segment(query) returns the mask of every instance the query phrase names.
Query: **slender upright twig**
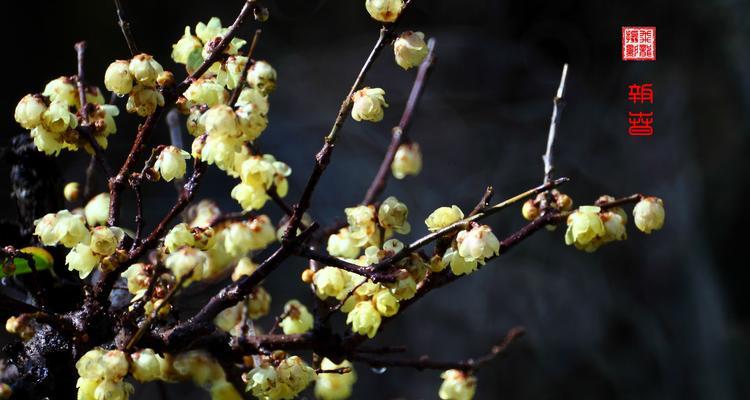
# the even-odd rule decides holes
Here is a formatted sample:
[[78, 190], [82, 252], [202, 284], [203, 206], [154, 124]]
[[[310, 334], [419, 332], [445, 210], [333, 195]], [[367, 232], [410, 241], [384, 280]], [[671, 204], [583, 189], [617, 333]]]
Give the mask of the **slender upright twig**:
[[116, 12], [118, 19], [118, 24], [120, 27], [129, 49], [132, 56], [134, 56], [139, 53], [134, 39], [130, 27], [130, 23], [126, 19], [124, 9], [122, 5], [121, 0], [114, 0], [116, 8]]
[[557, 126], [560, 120], [565, 103], [564, 102], [564, 94], [566, 81], [568, 70], [568, 64], [566, 63], [563, 67], [560, 83], [555, 96], [553, 99], [553, 110], [549, 129], [546, 149], [546, 153], [543, 155], [544, 167], [544, 183], [550, 182], [553, 178], [554, 165], [553, 154], [553, 150], [556, 137]]
[[242, 91], [246, 83], [247, 74], [249, 70], [255, 62], [252, 58], [254, 52], [259, 40], [261, 33], [261, 29], [257, 29], [254, 35], [249, 48], [246, 55], [247, 61], [241, 73], [239, 82], [234, 90], [231, 95], [228, 104], [231, 108], [234, 106], [239, 98]]

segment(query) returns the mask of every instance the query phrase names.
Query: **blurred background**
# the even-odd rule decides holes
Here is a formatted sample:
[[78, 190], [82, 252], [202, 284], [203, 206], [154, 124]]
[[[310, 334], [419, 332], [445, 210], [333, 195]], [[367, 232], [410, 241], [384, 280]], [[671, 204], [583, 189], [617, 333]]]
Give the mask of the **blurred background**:
[[[456, 204], [466, 211], [475, 205], [487, 185], [495, 186], [496, 201], [539, 184], [553, 97], [564, 61], [570, 63], [566, 105], [558, 133], [556, 172], [573, 180], [563, 188], [579, 205], [593, 202], [601, 193], [621, 196], [639, 192], [663, 197], [668, 214], [665, 229], [648, 236], [629, 226], [629, 239], [587, 255], [563, 244], [563, 230], [539, 233], [481, 271], [426, 297], [376, 337], [376, 344], [407, 345], [414, 356], [429, 354], [440, 360], [457, 360], [483, 354], [513, 326], [524, 325], [529, 333], [504, 356], [479, 371], [478, 399], [737, 399], [750, 397], [750, 308], [743, 232], [749, 224], [745, 203], [749, 197], [747, 155], [750, 130], [750, 5], [746, 0], [631, 1], [623, 2], [577, 1], [416, 0], [401, 26], [437, 38], [437, 63], [409, 133], [424, 149], [424, 170], [418, 177], [390, 183], [385, 193], [408, 203], [413, 231], [408, 240], [424, 233], [423, 219], [438, 206]], [[311, 169], [313, 156], [377, 36], [378, 25], [368, 17], [362, 0], [267, 0], [272, 17], [265, 25], [255, 57], [268, 60], [279, 72], [278, 90], [271, 96], [270, 126], [260, 139], [261, 147], [293, 167], [289, 203], [298, 197]], [[23, 130], [12, 120], [15, 103], [26, 93], [39, 92], [50, 79], [75, 73], [74, 42], [88, 40], [87, 76], [90, 83], [102, 85], [104, 71], [111, 60], [129, 58], [110, 0], [7, 2], [3, 31], [6, 65], [2, 108], [3, 146]], [[365, 84], [384, 88], [389, 106], [383, 123], [346, 123], [331, 164], [313, 199], [312, 215], [321, 222], [343, 218], [343, 208], [358, 203], [372, 179], [390, 138], [390, 127], [397, 123], [416, 72], [400, 70], [388, 49], [375, 65]], [[242, 0], [124, 1], [138, 45], [181, 78], [184, 70], [170, 60], [171, 45], [181, 36], [185, 27], [218, 15], [227, 26], [241, 8]], [[388, 370], [380, 374], [361, 366], [353, 399], [437, 399], [439, 371]], [[654, 83], [655, 135], [641, 139], [627, 135], [628, 84]], [[657, 26], [657, 62], [621, 62], [621, 29], [623, 25]], [[274, 298], [272, 314], [278, 314], [289, 296], [310, 304], [312, 297], [298, 278], [305, 264], [295, 259], [265, 283]], [[228, 212], [239, 208], [229, 196], [233, 181], [212, 168], [197, 197], [214, 199]], [[88, 158], [82, 153], [65, 153], [52, 161], [59, 174], [59, 192], [47, 194], [61, 199], [63, 182], [83, 180]], [[175, 201], [171, 184], [146, 185], [146, 221], [153, 224]], [[108, 154], [118, 166], [134, 133], [138, 119], [122, 111]], [[14, 220], [17, 211], [10, 193], [9, 165], [0, 165], [0, 218]], [[524, 225], [518, 209], [499, 214], [489, 221], [500, 238]], [[208, 399], [208, 393], [188, 385], [168, 388], [170, 399]], [[213, 289], [197, 293], [180, 311], [188, 316]], [[139, 399], [158, 399], [156, 388], [148, 385], [136, 393]], [[167, 127], [161, 124], [151, 143], [168, 142]], [[244, 26], [241, 36], [250, 39], [255, 23]], [[267, 211], [276, 221], [281, 214], [269, 203]]]

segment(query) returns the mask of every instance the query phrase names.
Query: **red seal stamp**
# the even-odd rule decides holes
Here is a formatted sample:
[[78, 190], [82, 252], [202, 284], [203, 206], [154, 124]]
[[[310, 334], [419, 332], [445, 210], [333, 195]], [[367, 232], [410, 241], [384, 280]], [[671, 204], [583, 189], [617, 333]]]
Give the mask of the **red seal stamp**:
[[656, 27], [626, 26], [622, 26], [622, 59], [625, 61], [656, 61]]

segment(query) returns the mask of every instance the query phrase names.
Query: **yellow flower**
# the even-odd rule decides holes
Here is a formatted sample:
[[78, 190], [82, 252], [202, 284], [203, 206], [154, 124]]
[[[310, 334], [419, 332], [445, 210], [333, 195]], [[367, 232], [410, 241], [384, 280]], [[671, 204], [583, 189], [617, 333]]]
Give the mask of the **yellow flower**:
[[121, 274], [122, 277], [126, 279], [128, 291], [135, 296], [133, 300], [136, 300], [142, 297], [145, 293], [150, 281], [150, 277], [145, 270], [145, 264], [141, 263], [137, 263], [130, 266], [126, 271]]
[[458, 246], [458, 254], [468, 262], [476, 261], [483, 266], [486, 259], [499, 254], [500, 242], [492, 232], [490, 227], [486, 225], [473, 227], [470, 231], [461, 230], [458, 234], [456, 239]]
[[401, 234], [408, 234], [410, 231], [410, 225], [407, 220], [408, 212], [407, 206], [403, 203], [399, 202], [396, 197], [390, 196], [381, 205], [378, 212], [378, 220], [381, 226], [386, 229], [393, 230]]
[[348, 227], [350, 233], [350, 237], [353, 239], [356, 246], [362, 247], [369, 243], [376, 244], [380, 241], [378, 235], [379, 231], [375, 221], [375, 209], [372, 205], [365, 206], [363, 205], [344, 209], [347, 217]]
[[590, 242], [596, 244], [595, 240], [604, 236], [606, 232], [604, 225], [599, 214], [601, 208], [594, 206], [582, 206], [568, 217], [567, 222], [568, 226], [565, 237], [565, 243], [568, 245], [574, 244], [577, 248], [589, 251], [594, 251], [598, 246], [589, 246]]
[[439, 390], [439, 397], [443, 400], [471, 400], [474, 396], [476, 389], [476, 378], [462, 371], [453, 369], [445, 371], [441, 375], [443, 382]]
[[388, 106], [384, 99], [385, 91], [379, 88], [372, 88], [366, 87], [352, 94], [352, 101], [354, 102], [351, 113], [354, 120], [359, 121], [365, 121], [378, 122], [382, 120], [384, 115], [384, 111], [383, 108]]
[[199, 39], [191, 34], [191, 30], [190, 27], [185, 27], [184, 35], [172, 46], [172, 50], [171, 57], [176, 63], [188, 65], [190, 60], [200, 56], [200, 62], [202, 62], [202, 58], [201, 53], [203, 45]]
[[277, 74], [274, 68], [266, 61], [258, 61], [249, 69], [247, 77], [247, 82], [249, 86], [255, 88], [263, 94], [267, 95], [273, 92], [276, 87]]
[[355, 258], [359, 255], [360, 249], [352, 238], [348, 229], [349, 228], [341, 228], [338, 233], [329, 236], [327, 244], [327, 252], [333, 256], [347, 258], [351, 259]]
[[105, 73], [104, 83], [106, 88], [118, 95], [123, 96], [131, 92], [133, 85], [133, 77], [130, 72], [129, 68], [130, 62], [126, 60], [117, 60], [109, 65]]
[[173, 252], [184, 246], [191, 247], [195, 245], [195, 238], [192, 231], [186, 223], [180, 223], [172, 228], [164, 238], [164, 244], [169, 252]]
[[130, 94], [130, 95], [126, 104], [126, 110], [131, 113], [135, 113], [143, 117], [153, 114], [158, 106], [164, 106], [164, 97], [157, 89], [143, 85], [136, 85]]
[[398, 17], [404, 6], [404, 0], [366, 0], [365, 5], [368, 12], [372, 18], [378, 21], [386, 23], [394, 22]]
[[394, 157], [394, 159], [391, 165], [391, 170], [395, 178], [402, 179], [409, 175], [417, 175], [421, 172], [422, 166], [422, 156], [419, 145], [416, 143], [409, 143], [400, 145]]
[[186, 169], [186, 160], [190, 158], [190, 154], [185, 151], [174, 146], [167, 146], [160, 153], [154, 165], [154, 167], [160, 174], [163, 179], [168, 182], [176, 178], [181, 178], [185, 175]]
[[68, 103], [58, 100], [51, 102], [48, 108], [44, 112], [40, 118], [45, 129], [53, 133], [62, 133], [77, 126], [77, 120], [74, 114], [70, 112]]
[[262, 287], [257, 287], [257, 289], [249, 296], [247, 306], [248, 304], [248, 316], [252, 319], [257, 319], [262, 317], [268, 314], [270, 308], [271, 300], [272, 300], [270, 294]]
[[69, 202], [74, 202], [78, 200], [80, 192], [80, 184], [77, 182], [70, 182], [65, 185], [63, 190], [64, 198]]
[[345, 289], [347, 286], [347, 278], [346, 271], [332, 267], [325, 267], [314, 273], [313, 282], [315, 288], [316, 294], [319, 298], [324, 300], [329, 297], [333, 297], [339, 300], [343, 300], [347, 293]]
[[428, 47], [424, 39], [424, 34], [421, 32], [406, 31], [399, 36], [394, 43], [394, 48], [395, 58], [398, 65], [407, 70], [414, 67], [419, 66], [428, 54]]
[[132, 363], [132, 374], [134, 378], [140, 382], [147, 382], [159, 379], [161, 378], [161, 365], [163, 361], [162, 357], [157, 354], [151, 349], [146, 348], [131, 355]]
[[337, 373], [325, 373], [319, 374], [316, 382], [314, 391], [316, 398], [323, 400], [344, 400], [349, 398], [352, 393], [352, 388], [357, 379], [356, 373], [351, 362], [344, 360], [341, 364], [336, 364], [327, 358], [324, 358], [321, 363], [320, 368], [325, 371], [334, 370], [342, 368], [349, 368], [351, 371], [343, 374]]
[[385, 289], [387, 290], [381, 290], [376, 293], [373, 298], [376, 308], [380, 314], [384, 317], [390, 317], [394, 315], [398, 312], [399, 308], [399, 302], [397, 298], [390, 292], [392, 291]]
[[219, 84], [215, 80], [202, 78], [192, 83], [188, 88], [184, 94], [185, 98], [193, 105], [205, 105], [210, 108], [215, 106], [224, 104], [228, 100], [228, 95], [223, 85]]
[[192, 271], [192, 276], [185, 282], [185, 286], [190, 282], [203, 279], [204, 275], [203, 273], [207, 263], [207, 258], [204, 252], [188, 247], [184, 247], [181, 249], [172, 253], [166, 258], [165, 263], [166, 268], [170, 270], [176, 277], [182, 279]]
[[76, 147], [64, 142], [61, 134], [48, 131], [42, 124], [32, 129], [30, 133], [35, 145], [39, 151], [43, 152], [48, 155], [53, 155], [57, 156], [63, 148], [75, 151]]
[[92, 229], [90, 248], [95, 254], [102, 256], [110, 256], [115, 252], [120, 242], [124, 238], [124, 233], [121, 228], [113, 227], [98, 226]]
[[366, 335], [370, 338], [373, 338], [376, 334], [381, 323], [381, 316], [371, 301], [359, 301], [348, 314], [346, 322], [351, 325], [352, 332], [362, 335]]
[[464, 218], [464, 213], [456, 206], [454, 205], [450, 207], [440, 207], [428, 216], [425, 223], [430, 231], [433, 232], [438, 231], [459, 221]]
[[14, 118], [24, 129], [32, 129], [41, 124], [42, 122], [42, 116], [48, 108], [42, 96], [29, 94], [21, 99], [15, 109]]
[[104, 353], [101, 357], [100, 361], [102, 365], [102, 376], [107, 379], [115, 381], [122, 380], [128, 372], [129, 368], [129, 363], [125, 353], [119, 350], [111, 350]]
[[90, 235], [88, 229], [85, 225], [84, 218], [79, 215], [70, 213], [68, 210], [61, 210], [56, 215], [56, 217], [54, 229], [57, 240], [66, 247], [71, 248], [82, 242], [88, 242]]
[[313, 328], [314, 319], [312, 315], [305, 306], [296, 300], [289, 300], [284, 307], [284, 313], [286, 316], [279, 324], [285, 334], [300, 334], [306, 332]]
[[238, 137], [242, 135], [238, 122], [237, 117], [233, 109], [229, 106], [220, 104], [212, 107], [205, 114], [205, 119], [204, 121], [207, 133], [211, 136], [219, 136]]
[[50, 101], [59, 101], [70, 106], [79, 106], [79, 95], [76, 86], [70, 78], [63, 76], [49, 82], [45, 87], [42, 95], [49, 98]]
[[654, 230], [660, 230], [663, 226], [665, 218], [665, 211], [662, 199], [654, 197], [646, 197], [637, 203], [633, 210], [634, 221], [637, 228], [645, 233], [649, 234]]
[[132, 58], [129, 64], [129, 71], [138, 85], [142, 85], [151, 88], [155, 87], [157, 77], [164, 71], [161, 65], [150, 55], [142, 53]]
[[88, 245], [81, 243], [73, 248], [67, 255], [65, 261], [70, 271], [78, 271], [80, 279], [83, 279], [87, 277], [99, 263], [99, 257], [96, 256]]
[[471, 273], [477, 269], [478, 264], [477, 260], [469, 261], [460, 256], [457, 250], [452, 248], [449, 248], [444, 255], [441, 261], [442, 268], [445, 268], [445, 266], [450, 265], [451, 271], [454, 275], [460, 275], [467, 274]]
[[105, 192], [95, 196], [88, 202], [84, 208], [85, 219], [89, 226], [102, 225], [106, 223], [109, 216], [110, 198], [109, 193]]
[[243, 276], [249, 276], [257, 270], [258, 265], [253, 262], [249, 257], [242, 257], [237, 263], [233, 271], [232, 276], [232, 281], [237, 281]]

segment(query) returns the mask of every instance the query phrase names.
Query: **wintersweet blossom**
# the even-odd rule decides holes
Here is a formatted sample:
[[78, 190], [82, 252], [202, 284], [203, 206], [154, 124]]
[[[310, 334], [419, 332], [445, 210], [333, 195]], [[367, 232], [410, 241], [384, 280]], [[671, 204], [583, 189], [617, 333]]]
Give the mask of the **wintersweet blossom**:
[[645, 233], [649, 234], [655, 230], [660, 230], [663, 226], [665, 218], [665, 211], [662, 199], [654, 197], [645, 197], [637, 203], [633, 210], [634, 222], [638, 229]]
[[350, 398], [352, 392], [352, 388], [357, 379], [357, 375], [351, 362], [344, 360], [339, 365], [327, 358], [323, 358], [320, 368], [325, 371], [331, 371], [343, 368], [347, 368], [351, 371], [344, 373], [323, 373], [318, 375], [315, 385], [314, 391], [316, 398], [323, 400], [344, 400]]
[[381, 323], [381, 315], [371, 301], [362, 301], [357, 303], [352, 310], [348, 313], [346, 323], [351, 324], [351, 328], [353, 332], [373, 338], [376, 334]]
[[407, 70], [414, 67], [419, 66], [428, 54], [428, 46], [424, 39], [425, 35], [421, 32], [406, 31], [397, 38], [394, 43], [394, 47], [395, 59], [398, 65]]
[[404, 6], [404, 0], [366, 0], [365, 5], [368, 12], [372, 18], [378, 21], [386, 23], [394, 22], [400, 14]]
[[378, 88], [371, 88], [367, 87], [355, 92], [352, 96], [353, 105], [351, 113], [354, 120], [359, 121], [379, 122], [383, 119], [384, 113], [383, 107], [389, 107], [384, 98], [385, 90]]
[[413, 142], [400, 145], [395, 154], [391, 167], [392, 173], [396, 179], [402, 179], [410, 175], [417, 175], [421, 172], [422, 166], [422, 156], [419, 144]]
[[296, 300], [289, 300], [284, 307], [284, 314], [285, 316], [279, 324], [285, 334], [298, 334], [306, 332], [313, 328], [314, 319], [312, 315], [305, 306]]
[[440, 399], [445, 400], [470, 400], [474, 397], [477, 382], [476, 378], [463, 371], [452, 369], [444, 372], [440, 375], [444, 382], [440, 385], [439, 394]]
[[186, 160], [190, 158], [190, 154], [183, 150], [174, 146], [166, 146], [160, 153], [154, 165], [154, 167], [160, 174], [163, 179], [168, 182], [174, 179], [180, 179], [185, 175], [186, 169]]
[[428, 216], [425, 223], [430, 231], [433, 232], [438, 231], [463, 219], [464, 215], [460, 208], [454, 205], [450, 207], [440, 207]]
[[490, 227], [486, 225], [480, 225], [474, 227], [468, 231], [464, 230], [458, 233], [456, 240], [457, 242], [459, 255], [465, 260], [469, 262], [476, 261], [481, 265], [485, 264], [486, 259], [499, 254], [500, 246], [500, 242], [492, 232]]

